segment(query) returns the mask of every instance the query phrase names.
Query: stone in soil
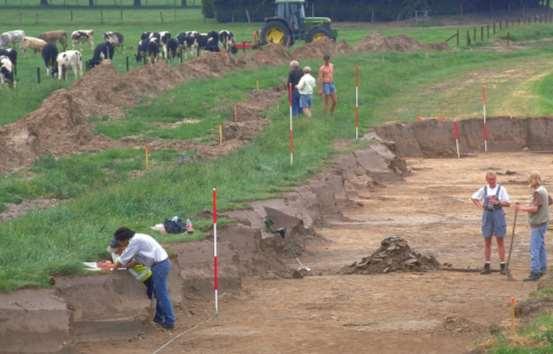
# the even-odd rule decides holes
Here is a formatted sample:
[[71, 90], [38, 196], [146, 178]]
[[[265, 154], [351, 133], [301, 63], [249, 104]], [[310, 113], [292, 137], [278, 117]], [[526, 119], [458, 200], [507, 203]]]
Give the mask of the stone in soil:
[[436, 258], [432, 255], [424, 255], [412, 250], [409, 246], [407, 241], [400, 237], [392, 236], [384, 239], [381, 243], [381, 247], [371, 255], [342, 269], [342, 273], [347, 274], [371, 274], [395, 272], [423, 272], [440, 269], [440, 265]]

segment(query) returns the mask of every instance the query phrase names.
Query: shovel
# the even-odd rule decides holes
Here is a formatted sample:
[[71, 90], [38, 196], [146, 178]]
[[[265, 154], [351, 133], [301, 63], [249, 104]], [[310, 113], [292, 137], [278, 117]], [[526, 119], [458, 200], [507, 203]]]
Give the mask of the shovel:
[[515, 209], [514, 219], [511, 238], [506, 266], [506, 271], [507, 279], [510, 280], [515, 280], [511, 274], [510, 265], [511, 258], [513, 247], [515, 235], [518, 212], [518, 209]]

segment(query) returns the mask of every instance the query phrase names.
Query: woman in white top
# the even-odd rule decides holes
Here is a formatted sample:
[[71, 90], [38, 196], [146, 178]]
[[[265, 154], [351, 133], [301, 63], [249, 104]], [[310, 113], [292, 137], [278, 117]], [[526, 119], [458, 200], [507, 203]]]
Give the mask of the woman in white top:
[[300, 95], [300, 107], [305, 115], [310, 118], [312, 114], [311, 112], [312, 98], [313, 91], [316, 86], [316, 80], [311, 74], [311, 68], [307, 65], [303, 70], [304, 74], [296, 86]]

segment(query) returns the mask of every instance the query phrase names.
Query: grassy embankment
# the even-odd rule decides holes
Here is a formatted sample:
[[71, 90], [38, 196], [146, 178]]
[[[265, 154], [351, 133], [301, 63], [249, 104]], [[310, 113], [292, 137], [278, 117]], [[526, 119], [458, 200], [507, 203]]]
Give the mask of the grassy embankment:
[[[281, 111], [271, 110], [266, 114], [272, 123], [253, 143], [226, 157], [213, 161], [195, 161], [180, 165], [176, 163], [177, 152], [159, 152], [154, 156], [155, 166], [141, 177], [127, 180], [130, 175], [141, 167], [142, 151], [112, 150], [95, 154], [81, 154], [61, 159], [43, 158], [31, 169], [20, 174], [3, 178], [1, 191], [4, 199], [42, 197], [74, 198], [55, 208], [33, 213], [0, 225], [0, 289], [9, 290], [24, 286], [46, 286], [49, 273], [79, 273], [81, 261], [98, 257], [103, 251], [113, 229], [122, 224], [143, 230], [173, 214], [193, 215], [209, 207], [211, 186], [219, 187], [221, 208], [236, 206], [247, 200], [267, 197], [300, 182], [323, 166], [325, 161], [333, 152], [332, 143], [335, 138], [352, 138], [352, 71], [355, 63], [362, 67], [361, 107], [362, 129], [388, 117], [376, 114], [388, 98], [402, 93], [402, 88], [430, 84], [493, 63], [499, 65], [549, 54], [546, 50], [537, 49], [510, 53], [477, 52], [357, 54], [335, 59], [340, 101], [339, 110], [334, 118], [324, 117], [318, 103], [312, 120], [301, 119], [296, 125], [297, 146], [296, 167], [288, 167], [286, 106], [281, 104]], [[191, 94], [206, 97], [232, 93], [232, 100], [243, 98], [254, 85], [256, 79], [261, 78], [263, 86], [269, 87], [285, 76], [286, 67], [279, 67], [228, 75], [218, 80], [203, 82], [190, 82], [170, 92], [167, 97], [174, 97], [173, 103], [183, 100], [183, 105], [147, 103], [129, 113], [129, 118], [114, 125], [100, 123], [98, 129], [117, 137], [131, 132], [135, 121], [140, 121], [148, 136], [166, 136], [167, 132], [156, 130], [155, 123], [174, 120], [203, 112], [201, 128], [186, 137], [207, 135], [223, 119], [230, 117], [230, 112], [217, 113], [210, 108], [214, 102], [204, 102], [204, 107], [195, 99], [187, 102], [184, 96]], [[188, 132], [169, 132], [175, 136]], [[306, 63], [316, 67], [317, 60]], [[179, 237], [162, 240], [183, 240]]]

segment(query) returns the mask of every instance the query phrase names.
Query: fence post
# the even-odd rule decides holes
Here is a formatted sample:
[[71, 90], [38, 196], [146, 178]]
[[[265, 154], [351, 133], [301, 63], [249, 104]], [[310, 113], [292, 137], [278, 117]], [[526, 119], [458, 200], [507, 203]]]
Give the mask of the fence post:
[[480, 30], [481, 34], [480, 32], [481, 37], [481, 41], [484, 41], [484, 28], [485, 27], [481, 26], [481, 32]]
[[41, 76], [40, 67], [37, 67], [36, 69], [37, 83], [40, 84], [41, 82]]
[[128, 73], [129, 69], [129, 56], [126, 56], [126, 70]]
[[120, 19], [123, 23], [124, 18], [123, 15], [123, 8], [120, 8]]
[[499, 31], [502, 31], [502, 22], [500, 19], [499, 24]]
[[457, 49], [460, 45], [460, 31], [458, 28], [457, 30], [456, 43]]
[[490, 38], [490, 26], [491, 25], [487, 24], [487, 40], [491, 39]]
[[100, 10], [100, 20], [101, 24], [104, 24], [104, 21], [103, 10]]
[[470, 46], [471, 44], [470, 30], [467, 30], [466, 34], [468, 35], [466, 37], [467, 41], [467, 46]]
[[162, 11], [160, 11], [160, 19], [162, 25], [164, 23], [164, 19]]
[[493, 25], [493, 34], [495, 37], [496, 31], [496, 23], [494, 20]]
[[74, 18], [73, 14], [73, 10], [70, 10], [70, 20], [72, 23]]
[[473, 42], [475, 42], [476, 44], [477, 38], [477, 28], [475, 28], [477, 27], [473, 28], [473, 38], [472, 36]]

